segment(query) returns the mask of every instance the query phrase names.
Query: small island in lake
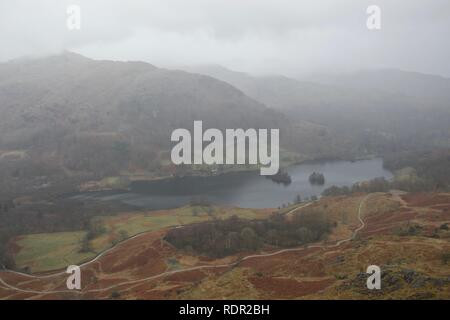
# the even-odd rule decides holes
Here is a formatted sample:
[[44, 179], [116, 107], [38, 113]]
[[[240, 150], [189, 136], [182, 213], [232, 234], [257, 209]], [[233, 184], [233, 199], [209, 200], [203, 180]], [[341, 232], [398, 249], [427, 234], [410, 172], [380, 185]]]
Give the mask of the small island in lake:
[[265, 177], [269, 179], [270, 179], [274, 182], [279, 183], [283, 183], [281, 184], [287, 185], [291, 184], [292, 181], [290, 175], [286, 172], [280, 169], [275, 175], [267, 176]]
[[324, 185], [325, 181], [325, 178], [323, 174], [322, 173], [318, 173], [314, 172], [309, 176], [309, 182], [314, 185]]

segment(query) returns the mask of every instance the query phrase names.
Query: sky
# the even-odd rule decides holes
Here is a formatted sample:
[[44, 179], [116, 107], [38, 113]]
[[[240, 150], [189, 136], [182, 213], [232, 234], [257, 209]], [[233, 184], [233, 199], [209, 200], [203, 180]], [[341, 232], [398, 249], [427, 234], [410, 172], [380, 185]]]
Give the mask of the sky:
[[[189, 65], [217, 64], [236, 70], [257, 74], [281, 74], [298, 77], [314, 73], [339, 72], [353, 72], [361, 69], [394, 68], [446, 76], [450, 78], [450, 1], [444, 0], [199, 0], [0, 0], [0, 62], [26, 56], [40, 56], [59, 53], [64, 50], [73, 51], [94, 59], [131, 60], [145, 61], [160, 67], [173, 67]], [[381, 30], [369, 30], [365, 24], [369, 16], [366, 11], [370, 5], [377, 5], [381, 10]], [[81, 11], [81, 29], [69, 30], [66, 25], [68, 17], [66, 10], [69, 5], [78, 5]]]

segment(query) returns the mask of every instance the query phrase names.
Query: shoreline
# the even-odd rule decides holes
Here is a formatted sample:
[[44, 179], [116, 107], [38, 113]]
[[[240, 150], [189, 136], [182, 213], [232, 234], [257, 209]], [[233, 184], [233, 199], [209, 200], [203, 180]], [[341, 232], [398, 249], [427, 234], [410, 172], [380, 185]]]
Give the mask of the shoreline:
[[[108, 191], [116, 192], [131, 191], [131, 185], [136, 182], [172, 181], [177, 179], [190, 178], [204, 178], [221, 176], [240, 173], [250, 173], [258, 171], [259, 167], [257, 168], [240, 168], [212, 174], [210, 173], [195, 172], [195, 171], [180, 176], [176, 175], [157, 176], [151, 175], [138, 175], [134, 176], [126, 175], [121, 175], [113, 178], [123, 179], [127, 180], [126, 186], [118, 187], [120, 188], [110, 187], [95, 187], [83, 189], [78, 186], [79, 193], [103, 192]], [[321, 164], [329, 162], [348, 161], [353, 162], [377, 159], [382, 157], [378, 155], [368, 155], [366, 156], [362, 156], [350, 158], [336, 157], [328, 157], [289, 162], [280, 167], [287, 168], [300, 165], [315, 164]], [[85, 183], [101, 183], [102, 179], [98, 181], [90, 181]], [[103, 179], [109, 178], [107, 177]]]

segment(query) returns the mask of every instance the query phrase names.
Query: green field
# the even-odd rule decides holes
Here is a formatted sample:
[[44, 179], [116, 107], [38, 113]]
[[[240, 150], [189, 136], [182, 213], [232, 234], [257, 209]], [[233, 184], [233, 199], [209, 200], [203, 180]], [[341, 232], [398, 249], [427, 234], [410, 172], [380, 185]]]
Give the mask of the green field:
[[92, 252], [80, 253], [82, 239], [86, 236], [86, 231], [65, 232], [24, 235], [18, 238], [15, 243], [19, 248], [15, 256], [16, 267], [22, 269], [26, 268], [33, 272], [40, 272], [65, 268], [71, 264], [78, 264], [91, 258], [128, 237], [147, 231], [155, 231], [174, 226], [183, 225], [210, 220], [214, 218], [223, 219], [236, 215], [245, 219], [251, 219], [262, 218], [268, 216], [268, 211], [251, 209], [213, 207], [185, 206], [178, 209], [147, 212], [135, 212], [120, 214], [112, 216], [95, 217], [94, 219], [103, 226], [105, 232], [90, 241]]
[[39, 272], [64, 268], [71, 264], [75, 264], [93, 257], [96, 254], [92, 252], [84, 253], [79, 253], [81, 241], [85, 235], [85, 231], [77, 232], [64, 232], [36, 234], [28, 235], [20, 237], [15, 243], [21, 248], [15, 256], [15, 261], [18, 268], [27, 268], [32, 272]]

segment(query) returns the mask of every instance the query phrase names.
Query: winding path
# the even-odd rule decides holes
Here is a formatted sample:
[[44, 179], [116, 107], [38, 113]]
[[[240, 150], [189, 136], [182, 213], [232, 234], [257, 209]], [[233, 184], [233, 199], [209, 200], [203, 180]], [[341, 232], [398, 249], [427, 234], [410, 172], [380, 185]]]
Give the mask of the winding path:
[[[357, 217], [361, 225], [351, 233], [353, 234], [348, 238], [337, 241], [335, 244], [329, 245], [321, 245], [319, 244], [279, 250], [271, 253], [250, 255], [242, 258], [234, 262], [218, 265], [202, 265], [178, 270], [168, 271], [159, 274], [144, 278], [123, 282], [106, 287], [97, 289], [85, 290], [75, 291], [77, 290], [59, 290], [41, 291], [24, 289], [18, 288], [7, 283], [0, 277], [0, 283], [3, 288], [25, 293], [38, 294], [42, 295], [49, 294], [67, 293], [78, 294], [93, 293], [105, 291], [121, 286], [139, 283], [148, 281], [180, 273], [204, 269], [226, 268], [235, 266], [246, 260], [257, 258], [269, 257], [288, 252], [294, 252], [301, 251], [312, 248], [331, 248], [339, 246], [342, 244], [355, 239], [356, 235], [366, 226], [361, 216], [362, 212], [362, 207], [365, 202], [372, 194], [367, 194], [361, 201], [358, 208], [358, 213]], [[143, 232], [133, 236], [111, 248], [104, 251], [91, 260], [80, 265], [80, 268], [88, 265], [97, 261], [103, 256], [117, 247], [148, 232]], [[5, 269], [3, 272], [13, 273], [35, 279], [44, 279], [64, 275], [68, 274], [64, 271], [47, 275], [32, 275]], [[288, 212], [288, 214], [312, 204], [308, 203], [308, 204], [295, 208]]]

